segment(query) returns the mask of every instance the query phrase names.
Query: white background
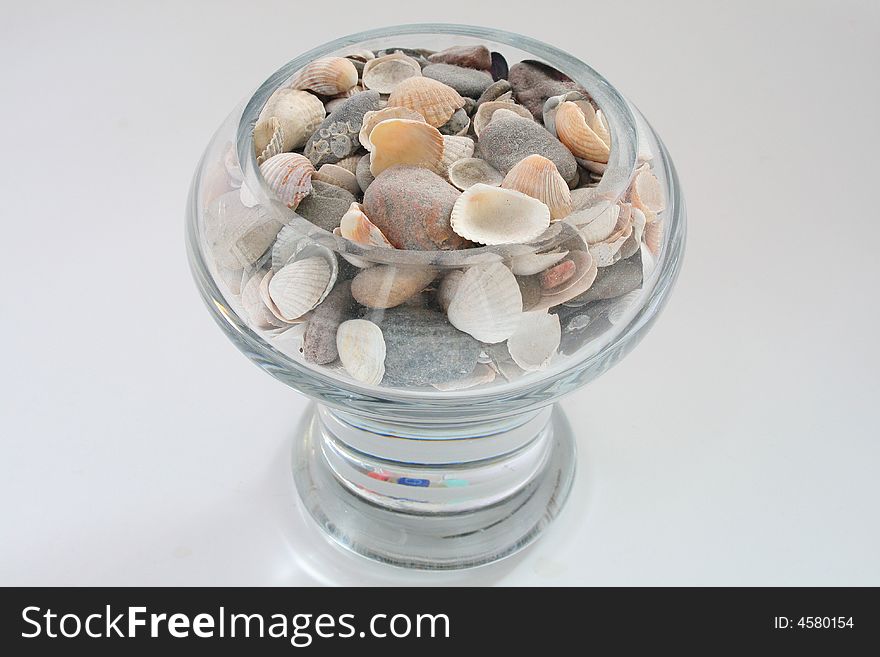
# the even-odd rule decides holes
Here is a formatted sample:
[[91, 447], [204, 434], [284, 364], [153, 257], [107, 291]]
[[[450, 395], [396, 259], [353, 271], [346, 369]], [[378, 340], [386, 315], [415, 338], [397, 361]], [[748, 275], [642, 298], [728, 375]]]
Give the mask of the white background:
[[[877, 2], [529, 2], [287, 2], [4, 3], [0, 25], [0, 177], [2, 297], [0, 304], [0, 584], [765, 584], [880, 584], [878, 400], [878, 302], [880, 230], [878, 195], [880, 12]], [[197, 295], [184, 258], [183, 213], [190, 176], [210, 135], [233, 106], [288, 58], [339, 35], [387, 24], [429, 20], [466, 22], [517, 31], [557, 45], [594, 66], [643, 110], [666, 142], [680, 171], [689, 209], [689, 238], [683, 273], [665, 313], [649, 336], [622, 364], [563, 403], [579, 435], [579, 474], [573, 496], [560, 519], [538, 544], [512, 560], [463, 574], [408, 573], [341, 553], [324, 542], [296, 507], [287, 460], [294, 429], [308, 402], [254, 367], [217, 330]]]

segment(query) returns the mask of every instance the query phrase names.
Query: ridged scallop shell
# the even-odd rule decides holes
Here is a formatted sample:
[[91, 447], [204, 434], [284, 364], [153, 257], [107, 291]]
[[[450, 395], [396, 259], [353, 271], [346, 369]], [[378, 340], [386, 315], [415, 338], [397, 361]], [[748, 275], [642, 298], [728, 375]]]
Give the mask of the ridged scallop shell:
[[594, 244], [602, 241], [608, 238], [614, 231], [618, 221], [621, 209], [619, 205], [613, 204], [590, 221], [579, 228], [579, 234], [584, 241], [588, 244]]
[[339, 230], [339, 235], [359, 244], [380, 247], [393, 248], [380, 229], [371, 222], [364, 212], [362, 204], [352, 203], [349, 209], [341, 219]]
[[512, 359], [519, 367], [526, 371], [536, 371], [546, 368], [557, 351], [561, 341], [561, 327], [558, 315], [545, 312], [523, 312], [517, 328], [507, 341], [507, 348]]
[[565, 101], [559, 107], [556, 113], [556, 127], [557, 137], [572, 153], [576, 157], [594, 162], [607, 163], [610, 152], [610, 148], [587, 124], [584, 113], [578, 105], [570, 101]]
[[482, 132], [491, 121], [495, 112], [501, 109], [511, 111], [519, 116], [533, 120], [532, 114], [526, 108], [511, 101], [501, 101], [497, 100], [482, 103], [477, 109], [473, 119], [473, 125], [475, 134], [480, 137]]
[[567, 101], [572, 102], [581, 108], [586, 120], [589, 124], [591, 119], [595, 114], [595, 110], [587, 97], [580, 91], [573, 90], [566, 93], [548, 98], [545, 102], [542, 111], [542, 117], [545, 128], [553, 135], [557, 137], [556, 122], [556, 114], [561, 104]]
[[274, 117], [279, 121], [282, 132], [282, 144], [280, 152], [289, 152], [303, 146], [324, 119], [326, 114], [324, 106], [320, 99], [306, 91], [287, 88], [279, 88], [269, 98], [260, 113], [254, 134], [255, 150], [259, 155], [268, 145], [262, 141], [266, 128], [264, 124]]
[[342, 159], [335, 163], [336, 165], [345, 169], [356, 175], [357, 170], [357, 165], [362, 156], [355, 154]]
[[415, 121], [424, 122], [424, 118], [417, 112], [405, 107], [387, 107], [380, 110], [365, 112], [359, 136], [360, 143], [367, 151], [372, 151], [372, 143], [369, 137], [376, 125], [383, 121], [393, 119], [406, 119]]
[[541, 272], [561, 261], [568, 253], [568, 251], [561, 251], [561, 252], [525, 254], [511, 258], [509, 265], [513, 273], [519, 276], [530, 276]]
[[437, 128], [444, 125], [452, 116], [455, 111], [464, 106], [465, 100], [452, 88], [442, 83], [432, 79], [423, 77], [415, 77], [402, 81], [388, 97], [388, 106], [406, 107], [419, 113], [427, 123]]
[[268, 283], [268, 295], [278, 312], [278, 318], [289, 322], [296, 321], [323, 301], [335, 282], [332, 268], [327, 259], [318, 255], [294, 260], [273, 274]]
[[329, 57], [316, 60], [303, 67], [293, 78], [290, 85], [293, 89], [304, 90], [309, 90], [325, 96], [334, 96], [350, 90], [358, 83], [358, 71], [351, 61], [342, 57]]
[[384, 376], [385, 368], [384, 364], [386, 353], [386, 346], [381, 329], [375, 323], [361, 319], [354, 319], [343, 322], [338, 328], [336, 335], [336, 344], [340, 360], [346, 372], [356, 380], [371, 385], [378, 385]]
[[390, 119], [377, 124], [370, 135], [373, 148], [370, 157], [370, 171], [375, 177], [391, 166], [405, 164], [427, 168], [437, 173], [442, 173], [442, 160], [444, 145], [443, 137], [435, 127], [423, 122], [404, 119]]
[[483, 184], [495, 187], [500, 186], [504, 176], [487, 162], [479, 158], [464, 158], [455, 162], [449, 167], [447, 177], [454, 186], [463, 191], [477, 184]]
[[276, 117], [272, 117], [263, 121], [258, 121], [255, 126], [253, 136], [257, 157], [257, 163], [261, 164], [266, 160], [280, 153], [284, 152], [284, 131], [281, 121]]
[[454, 163], [459, 160], [472, 157], [475, 150], [475, 144], [473, 140], [468, 137], [463, 136], [443, 135], [444, 149], [442, 160], [443, 169], [447, 170]]
[[355, 174], [348, 170], [335, 164], [324, 164], [316, 172], [312, 174], [312, 180], [316, 180], [330, 184], [339, 187], [348, 191], [355, 196], [361, 192]]
[[664, 208], [664, 201], [662, 189], [659, 180], [648, 168], [644, 168], [636, 175], [630, 188], [630, 196], [632, 204], [636, 207], [647, 212], [656, 213], [661, 212]]
[[315, 169], [307, 157], [294, 153], [281, 153], [270, 158], [260, 165], [260, 171], [275, 196], [289, 208], [295, 209], [303, 198], [309, 194], [312, 188], [311, 179]]
[[464, 275], [464, 271], [460, 270], [453, 270], [444, 276], [437, 289], [436, 298], [438, 303], [444, 311], [448, 310], [450, 304]]
[[539, 201], [518, 191], [478, 183], [467, 189], [455, 202], [450, 219], [451, 227], [455, 233], [473, 242], [489, 245], [530, 242], [540, 236], [550, 226], [550, 212], [548, 207]]
[[265, 304], [260, 293], [260, 285], [267, 273], [262, 270], [258, 270], [249, 276], [242, 287], [241, 294], [241, 302], [245, 313], [251, 325], [264, 330], [269, 330], [286, 326], [288, 325], [276, 317]]
[[501, 342], [509, 338], [517, 328], [522, 311], [522, 299], [520, 289], [515, 277], [506, 266], [501, 263], [474, 266], [465, 271], [456, 289], [447, 311], [448, 319], [452, 325], [481, 341], [491, 344]]
[[571, 214], [572, 202], [570, 191], [566, 182], [559, 173], [555, 164], [550, 160], [540, 155], [534, 154], [526, 157], [516, 164], [506, 175], [501, 185], [502, 187], [516, 190], [526, 194], [540, 201], [549, 207], [552, 220], [559, 220]]
[[367, 61], [363, 67], [362, 78], [365, 88], [378, 91], [383, 94], [389, 94], [404, 80], [422, 75], [421, 67], [417, 61], [402, 53], [393, 53]]

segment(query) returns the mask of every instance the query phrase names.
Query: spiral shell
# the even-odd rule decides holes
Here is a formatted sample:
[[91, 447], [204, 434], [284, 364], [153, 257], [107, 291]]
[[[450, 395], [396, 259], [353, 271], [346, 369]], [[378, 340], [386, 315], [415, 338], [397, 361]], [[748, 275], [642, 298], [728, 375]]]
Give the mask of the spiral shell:
[[558, 138], [571, 152], [575, 157], [599, 163], [607, 163], [610, 152], [609, 145], [605, 143], [587, 123], [584, 113], [578, 105], [570, 101], [565, 101], [559, 107], [556, 113], [556, 130]]
[[465, 105], [465, 100], [452, 88], [442, 83], [432, 79], [423, 77], [411, 77], [398, 84], [388, 98], [388, 106], [406, 107], [419, 113], [427, 123], [437, 128], [446, 124], [452, 116], [454, 112]]
[[389, 119], [377, 124], [370, 134], [373, 149], [371, 153], [370, 166], [371, 173], [376, 176], [389, 167], [397, 165], [412, 165], [426, 168], [438, 173], [442, 172], [442, 159], [444, 147], [443, 137], [435, 127], [423, 122], [406, 119]]
[[550, 226], [550, 212], [548, 207], [541, 202], [516, 190], [499, 188], [479, 183], [468, 188], [456, 201], [451, 214], [450, 223], [454, 232], [464, 238], [477, 243], [489, 245], [530, 242], [538, 237]]
[[316, 170], [307, 157], [294, 153], [281, 153], [270, 158], [260, 165], [260, 170], [269, 187], [277, 198], [289, 208], [294, 209], [298, 206], [301, 200], [310, 193], [312, 188], [311, 179]]
[[530, 155], [519, 162], [508, 172], [502, 183], [502, 187], [519, 191], [532, 197], [544, 203], [550, 209], [551, 219], [555, 221], [563, 218], [571, 214], [572, 202], [570, 191], [566, 182], [559, 173], [555, 164], [550, 160], [540, 155]]
[[358, 83], [358, 72], [351, 60], [341, 57], [329, 57], [316, 60], [308, 64], [298, 71], [291, 82], [291, 88], [299, 90], [309, 90], [325, 96], [334, 96], [348, 91]]

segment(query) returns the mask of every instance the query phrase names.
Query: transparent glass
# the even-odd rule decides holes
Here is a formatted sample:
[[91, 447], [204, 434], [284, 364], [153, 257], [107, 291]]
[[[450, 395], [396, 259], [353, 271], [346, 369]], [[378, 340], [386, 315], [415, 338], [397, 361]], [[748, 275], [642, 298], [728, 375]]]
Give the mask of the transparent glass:
[[[330, 538], [361, 555], [400, 566], [435, 569], [470, 567], [503, 558], [529, 544], [561, 509], [574, 477], [575, 449], [572, 431], [555, 401], [599, 376], [635, 347], [665, 304], [679, 271], [685, 240], [685, 208], [675, 170], [666, 148], [641, 114], [592, 68], [553, 47], [519, 35], [470, 26], [424, 24], [392, 27], [348, 36], [302, 54], [277, 71], [226, 119], [209, 143], [193, 179], [187, 211], [187, 245], [193, 275], [212, 316], [237, 347], [264, 371], [316, 401], [299, 429], [293, 452], [293, 475], [303, 504]], [[456, 45], [485, 45], [511, 63], [533, 59], [556, 68], [585, 90], [607, 119], [612, 149], [602, 173], [589, 180], [591, 200], [578, 214], [578, 222], [558, 221], [532, 243], [445, 251], [388, 249], [361, 245], [318, 227], [276, 200], [260, 173], [253, 141], [253, 128], [268, 97], [306, 64], [320, 57], [393, 47], [437, 51]], [[646, 165], [657, 178], [666, 203], [654, 219], [658, 243], [651, 249], [637, 239], [634, 253], [599, 270], [593, 287], [624, 268], [636, 272], [638, 281], [617, 295], [612, 285], [604, 293], [580, 294], [544, 309], [559, 318], [561, 337], [555, 355], [539, 367], [520, 367], [503, 341], [474, 339], [447, 325], [438, 306], [441, 284], [452, 271], [465, 272], [499, 263], [509, 268], [543, 254], [577, 250], [581, 226], [629, 199], [633, 177]], [[405, 272], [430, 270], [436, 276], [426, 289], [395, 309], [356, 311], [383, 329], [389, 349], [384, 378], [375, 385], [354, 379], [337, 361], [321, 364], [307, 361], [301, 351], [309, 320], [289, 325], [257, 325], [247, 304], [263, 271], [272, 271], [271, 249], [282, 227], [303, 246], [332, 254], [342, 282], [373, 266], [391, 266]], [[243, 194], [246, 189], [251, 216], [270, 234], [265, 251], [231, 263], [217, 256], [211, 231]], [[401, 312], [425, 314], [431, 326], [394, 323]], [[491, 294], [474, 292], [474, 305], [492, 302]]]

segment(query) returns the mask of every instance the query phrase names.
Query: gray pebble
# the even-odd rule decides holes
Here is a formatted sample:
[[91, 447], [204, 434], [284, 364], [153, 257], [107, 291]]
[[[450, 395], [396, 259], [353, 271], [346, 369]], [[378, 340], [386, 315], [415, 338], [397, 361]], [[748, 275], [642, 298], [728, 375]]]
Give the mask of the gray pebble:
[[641, 252], [637, 251], [633, 256], [607, 267], [599, 267], [596, 279], [588, 291], [568, 302], [572, 305], [581, 305], [595, 301], [619, 297], [636, 289], [642, 284], [642, 271]]
[[370, 169], [370, 154], [363, 155], [358, 162], [356, 170], [356, 178], [359, 186], [362, 192], [365, 192], [375, 178]]
[[516, 100], [528, 109], [538, 121], [542, 120], [544, 104], [548, 98], [574, 90], [579, 90], [586, 94], [584, 90], [569, 78], [557, 70], [543, 63], [532, 61], [524, 61], [513, 65], [510, 69], [508, 79], [513, 89]]
[[306, 361], [318, 364], [327, 364], [333, 362], [338, 356], [336, 344], [336, 333], [340, 324], [353, 316], [355, 305], [350, 291], [351, 285], [350, 281], [339, 282], [322, 303], [314, 309], [308, 322], [303, 339], [303, 354]]
[[495, 82], [486, 89], [477, 100], [476, 107], [478, 107], [483, 103], [492, 101], [497, 99], [506, 93], [512, 90], [510, 83], [506, 80], [502, 79]]
[[423, 76], [437, 80], [455, 89], [460, 95], [477, 98], [493, 83], [492, 76], [484, 71], [447, 64], [430, 64], [422, 70]]
[[454, 112], [448, 122], [439, 128], [440, 133], [446, 135], [458, 135], [466, 131], [470, 124], [470, 118], [464, 108], [460, 108]]
[[324, 120], [305, 145], [304, 154], [316, 168], [328, 163], [334, 163], [354, 153], [360, 148], [359, 133], [366, 111], [377, 111], [380, 107], [380, 94], [376, 91], [365, 91], [357, 93], [346, 100], [328, 116]]
[[298, 206], [296, 212], [314, 224], [330, 232], [340, 225], [341, 218], [348, 210], [350, 206], [356, 199], [351, 193], [344, 189], [321, 181], [312, 181], [312, 191]]

